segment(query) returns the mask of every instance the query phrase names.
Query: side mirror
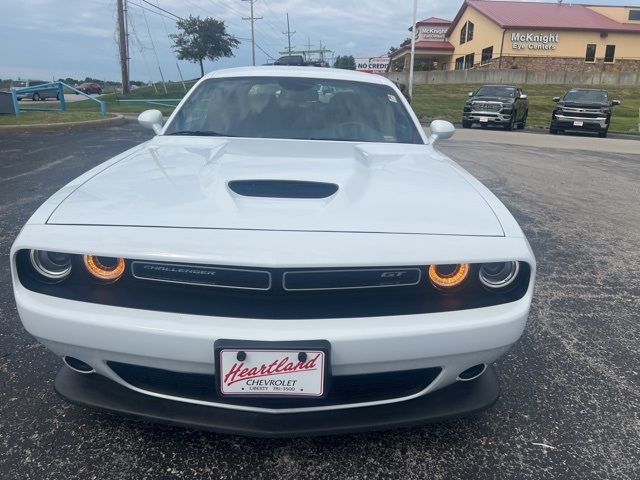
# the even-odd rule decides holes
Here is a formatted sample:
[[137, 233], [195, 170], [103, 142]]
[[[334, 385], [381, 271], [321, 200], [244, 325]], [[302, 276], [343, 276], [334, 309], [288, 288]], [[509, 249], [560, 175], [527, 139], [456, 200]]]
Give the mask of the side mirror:
[[429, 138], [430, 143], [433, 144], [439, 140], [451, 138], [455, 132], [455, 128], [453, 124], [447, 121], [441, 120], [435, 120], [431, 122], [430, 127], [431, 134]]
[[560, 101], [560, 97], [553, 97], [553, 101], [556, 102], [556, 103]]
[[612, 103], [613, 106], [617, 106], [621, 105], [621, 101], [619, 100], [613, 100]]
[[473, 97], [474, 95], [474, 93], [472, 92], [468, 92], [468, 97]]
[[143, 111], [138, 117], [138, 121], [140, 125], [146, 128], [151, 129], [158, 135], [161, 133], [164, 120], [162, 113], [158, 110], [154, 109]]
[[521, 97], [519, 98], [524, 100], [528, 98], [527, 94], [523, 94], [520, 96]]

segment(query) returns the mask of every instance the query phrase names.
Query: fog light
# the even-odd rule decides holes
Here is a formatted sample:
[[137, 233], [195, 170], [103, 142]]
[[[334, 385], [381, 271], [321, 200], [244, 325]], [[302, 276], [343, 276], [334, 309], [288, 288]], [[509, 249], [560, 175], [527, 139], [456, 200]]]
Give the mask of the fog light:
[[105, 257], [89, 255], [84, 255], [84, 263], [87, 270], [94, 278], [104, 281], [113, 282], [118, 280], [123, 274], [125, 270], [125, 262], [123, 258]]
[[71, 256], [64, 253], [44, 251], [42, 250], [30, 250], [30, 260], [33, 267], [38, 274], [50, 281], [57, 282], [64, 280], [70, 273], [72, 268]]
[[517, 277], [519, 270], [519, 262], [515, 261], [509, 262], [486, 263], [482, 265], [479, 272], [479, 278], [481, 283], [486, 287], [493, 289], [505, 288], [513, 283]]
[[431, 265], [429, 268], [429, 277], [433, 285], [439, 288], [445, 289], [457, 287], [465, 281], [469, 273], [469, 264], [451, 264], [449, 265]]

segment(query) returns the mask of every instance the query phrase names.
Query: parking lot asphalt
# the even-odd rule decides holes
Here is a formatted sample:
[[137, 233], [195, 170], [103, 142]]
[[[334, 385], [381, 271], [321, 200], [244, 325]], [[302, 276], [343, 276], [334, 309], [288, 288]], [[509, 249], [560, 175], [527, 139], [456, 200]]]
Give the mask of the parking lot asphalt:
[[594, 144], [588, 149], [563, 148], [562, 142], [550, 146], [543, 135], [524, 142], [520, 132], [487, 132], [481, 143], [461, 136], [441, 143], [440, 149], [484, 182], [505, 203], [523, 227], [537, 256], [539, 272], [530, 320], [522, 340], [497, 363], [503, 393], [495, 407], [474, 417], [407, 429], [325, 438], [280, 440], [250, 439], [153, 425], [69, 405], [56, 396], [52, 382], [61, 362], [24, 331], [19, 320], [11, 291], [8, 252], [22, 225], [43, 200], [81, 172], [150, 137], [150, 133], [132, 124], [73, 133], [0, 134], [0, 479], [75, 479], [314, 478], [464, 479], [509, 478], [640, 479], [639, 447], [640, 435], [640, 321], [640, 154], [609, 152], [601, 139], [584, 139]]

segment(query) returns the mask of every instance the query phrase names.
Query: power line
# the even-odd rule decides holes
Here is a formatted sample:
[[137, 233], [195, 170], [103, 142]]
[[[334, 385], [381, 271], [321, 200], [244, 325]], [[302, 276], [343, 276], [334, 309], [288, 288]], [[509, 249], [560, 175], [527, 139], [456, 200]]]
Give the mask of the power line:
[[158, 67], [163, 86], [166, 94], [168, 93], [165, 81], [162, 70], [160, 64], [159, 59], [153, 38], [151, 34], [150, 27], [145, 13], [143, 10], [143, 17], [147, 28], [148, 34]]
[[154, 4], [147, 0], [140, 0], [143, 2], [151, 6], [152, 7], [160, 10], [180, 20], [184, 20], [183, 18], [173, 13]]
[[128, 17], [128, 22], [130, 26], [133, 33], [134, 38], [138, 45], [147, 73], [147, 74], [157, 95], [158, 91], [152, 76], [151, 71], [144, 52], [145, 48], [140, 39], [137, 32], [135, 25], [131, 16]]
[[[163, 14], [159, 12], [148, 8], [136, 3], [129, 0], [128, 4], [137, 6], [141, 9], [168, 19], [175, 22], [176, 20], [173, 18]], [[177, 18], [181, 19], [180, 17]]]
[[263, 53], [267, 56], [267, 60], [274, 60], [276, 59], [267, 52], [258, 44], [256, 44], [256, 47]]
[[[178, 59], [177, 55], [173, 55], [176, 61], [176, 65], [181, 81], [184, 90], [186, 93], [187, 89], [178, 63]], [[163, 16], [162, 21], [166, 35], [170, 42], [172, 40], [167, 27], [164, 17]], [[159, 2], [159, 0], [155, 0], [158, 7], [160, 7]]]

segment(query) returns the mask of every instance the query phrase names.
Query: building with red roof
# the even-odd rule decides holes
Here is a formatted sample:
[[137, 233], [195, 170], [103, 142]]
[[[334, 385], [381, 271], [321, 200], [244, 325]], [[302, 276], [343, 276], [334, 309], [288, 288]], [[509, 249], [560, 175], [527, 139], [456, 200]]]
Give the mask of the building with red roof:
[[[554, 3], [486, 0], [465, 0], [453, 21], [432, 17], [416, 22], [416, 69], [425, 69], [519, 68], [532, 70], [615, 71], [640, 69], [640, 7], [585, 4], [558, 1]], [[409, 70], [411, 45], [406, 45], [391, 54], [392, 65], [404, 59], [404, 69]]]

